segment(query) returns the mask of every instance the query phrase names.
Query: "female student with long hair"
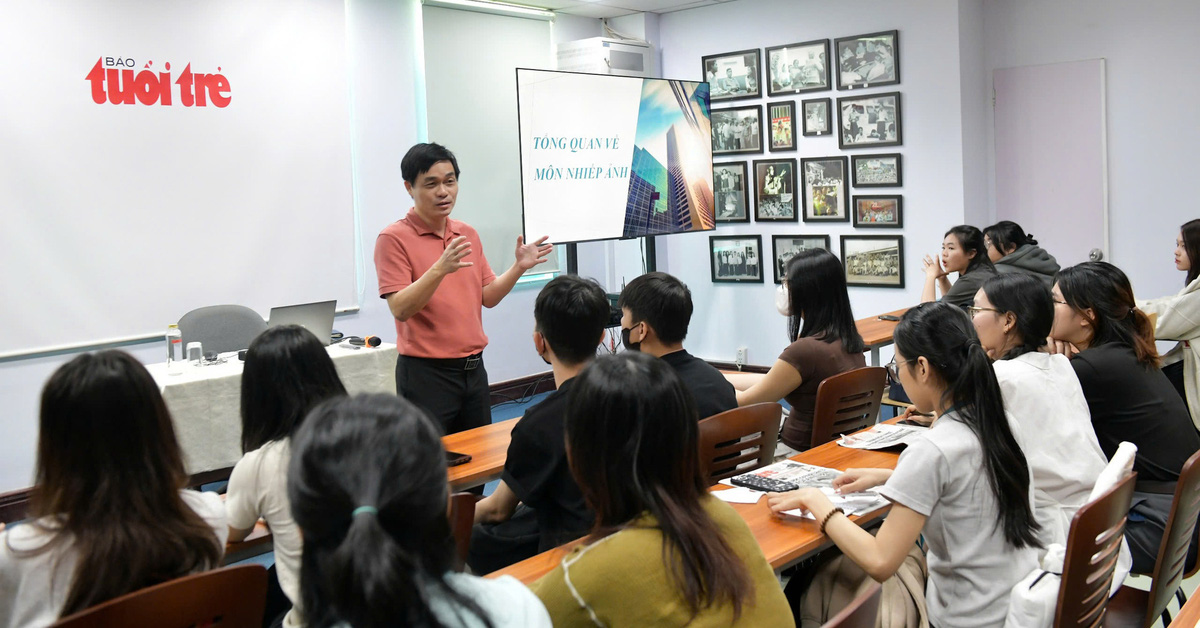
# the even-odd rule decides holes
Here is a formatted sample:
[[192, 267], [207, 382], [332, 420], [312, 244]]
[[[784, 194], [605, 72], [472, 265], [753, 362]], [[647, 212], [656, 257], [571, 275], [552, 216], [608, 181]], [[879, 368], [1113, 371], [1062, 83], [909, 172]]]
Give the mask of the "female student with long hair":
[[[921, 303], [937, 301], [936, 293], [939, 288], [943, 296], [940, 301], [964, 308], [971, 306], [975, 294], [983, 283], [997, 272], [987, 253], [982, 232], [978, 228], [968, 225], [958, 225], [947, 231], [944, 235], [940, 257], [935, 259], [927, 254], [923, 261], [926, 277], [922, 291]], [[952, 285], [948, 278], [949, 273], [958, 272], [958, 278]]]
[[974, 307], [967, 308], [981, 344], [990, 358], [1013, 429], [1033, 474], [1034, 514], [1040, 528], [1039, 537], [1044, 547], [1054, 542], [1065, 545], [1070, 522], [1077, 510], [1087, 503], [1097, 478], [1108, 462], [1092, 426], [1089, 408], [1078, 379], [1066, 356], [1041, 352], [1054, 322], [1054, 306], [1049, 289], [1035, 276], [1023, 273], [999, 274], [988, 280], [975, 296]]
[[275, 557], [274, 571], [286, 600], [279, 599], [277, 593], [269, 597], [266, 619], [271, 623], [286, 611], [281, 624], [288, 628], [302, 625], [301, 609], [295, 607], [299, 601], [299, 570], [302, 541], [287, 500], [287, 468], [290, 455], [290, 438], [316, 404], [328, 398], [347, 394], [324, 345], [310, 332], [296, 324], [267, 329], [256, 337], [247, 351], [241, 382], [242, 457], [235, 465], [229, 480], [226, 503], [232, 540], [240, 541], [249, 534], [260, 517], [265, 519], [272, 533]]
[[1038, 278], [1048, 290], [1053, 283], [1055, 274], [1061, 269], [1055, 258], [1039, 246], [1037, 240], [1023, 230], [1017, 223], [1010, 221], [1001, 221], [984, 229], [983, 233], [987, 256], [993, 263], [998, 273], [1025, 273]]
[[550, 628], [550, 621], [538, 599], [521, 583], [510, 577], [488, 580], [452, 571], [454, 543], [447, 515], [449, 492], [444, 448], [432, 420], [409, 401], [391, 395], [361, 395], [331, 399], [315, 407], [294, 437], [288, 488], [294, 518], [304, 536], [300, 586], [305, 625], [314, 628], [348, 627], [373, 628], [396, 626], [461, 628]]
[[41, 400], [35, 484], [30, 501], [30, 520], [0, 531], [0, 626], [45, 626], [64, 616], [143, 588], [217, 566], [223, 553], [226, 533], [225, 512], [217, 494], [184, 490], [189, 478], [167, 408], [152, 377], [139, 362], [121, 351], [81, 354], [58, 369], [46, 383]]
[[1139, 447], [1133, 468], [1139, 476], [1125, 534], [1131, 548], [1134, 573], [1149, 573], [1153, 569], [1179, 473], [1185, 461], [1200, 448], [1200, 440], [1183, 401], [1160, 370], [1152, 326], [1147, 316], [1135, 307], [1131, 283], [1121, 270], [1107, 262], [1087, 262], [1061, 270], [1052, 292], [1055, 303], [1055, 318], [1051, 336], [1056, 340], [1072, 344], [1080, 351], [1070, 359], [1090, 408], [1092, 422], [1102, 450], [1111, 458], [1121, 441], [1129, 441]]
[[811, 249], [798, 253], [789, 261], [784, 286], [787, 302], [781, 312], [788, 316], [790, 345], [786, 347], [765, 376], [728, 376], [735, 386], [738, 406], [784, 399], [793, 407], [781, 429], [781, 440], [794, 450], [807, 450], [811, 445], [811, 434], [817, 387], [827, 377], [865, 366], [864, 343], [856, 328], [848, 296], [843, 268], [836, 256], [823, 249]]
[[578, 626], [794, 626], [792, 615], [777, 579], [745, 522], [730, 506], [709, 495], [699, 459], [697, 413], [688, 391], [668, 364], [643, 353], [627, 352], [598, 358], [578, 376], [570, 394], [565, 431], [571, 470], [597, 520], [590, 536], [564, 556], [557, 567], [533, 585], [558, 628]]
[[844, 517], [819, 489], [809, 488], [770, 497], [770, 508], [777, 513], [796, 508], [808, 509], [843, 553], [880, 583], [894, 574], [917, 539], [923, 535], [928, 549], [927, 608], [931, 626], [1003, 626], [1011, 587], [1036, 566], [1037, 527], [1031, 507], [1028, 465], [1006, 419], [1000, 390], [987, 355], [964, 311], [945, 303], [919, 305], [905, 313], [895, 331], [895, 364], [889, 366], [919, 410], [937, 413], [929, 431], [908, 444], [894, 469], [851, 469], [834, 480], [834, 486], [844, 494], [874, 488], [894, 505], [875, 537]]
[[1186, 273], [1184, 288], [1176, 295], [1138, 302], [1138, 308], [1148, 314], [1157, 314], [1155, 329], [1155, 339], [1178, 340], [1178, 344], [1162, 357], [1162, 371], [1186, 402], [1194, 425], [1200, 428], [1200, 280], [1200, 218], [1183, 224], [1176, 240], [1175, 256], [1175, 268]]

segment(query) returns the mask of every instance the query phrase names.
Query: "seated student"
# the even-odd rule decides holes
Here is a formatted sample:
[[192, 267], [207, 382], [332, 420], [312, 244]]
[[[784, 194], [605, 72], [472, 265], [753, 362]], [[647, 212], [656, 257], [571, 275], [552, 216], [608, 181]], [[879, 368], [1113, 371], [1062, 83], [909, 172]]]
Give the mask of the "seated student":
[[618, 307], [622, 310], [621, 329], [625, 349], [641, 351], [662, 359], [673, 368], [692, 394], [701, 419], [738, 407], [734, 388], [719, 371], [700, 358], [694, 357], [682, 347], [693, 311], [690, 289], [674, 276], [660, 272], [652, 272], [637, 277], [625, 286], [618, 301]]
[[880, 583], [894, 574], [920, 536], [925, 539], [929, 572], [926, 600], [930, 626], [1003, 626], [1011, 588], [1036, 566], [1037, 527], [1031, 507], [1028, 465], [1005, 417], [1000, 388], [968, 317], [959, 308], [940, 303], [919, 305], [907, 311], [895, 329], [895, 363], [888, 368], [903, 385], [918, 410], [937, 413], [930, 430], [908, 444], [894, 469], [851, 469], [834, 480], [834, 487], [844, 494], [874, 488], [894, 504], [875, 537], [841, 514], [820, 489], [808, 488], [769, 497], [769, 507], [777, 513], [796, 508], [808, 510], [839, 549]]
[[[932, 302], [936, 300], [935, 285], [942, 293], [941, 301], [963, 308], [971, 306], [975, 294], [984, 282], [997, 272], [987, 254], [982, 233], [975, 227], [968, 225], [960, 225], [950, 229], [944, 236], [940, 258], [936, 260], [927, 255], [923, 258], [926, 277], [920, 302]], [[960, 274], [952, 286], [947, 276], [954, 271]]]
[[593, 626], [794, 626], [792, 615], [775, 575], [744, 520], [730, 506], [709, 495], [698, 454], [698, 415], [690, 396], [674, 371], [661, 361], [635, 352], [599, 358], [581, 373], [569, 397], [566, 434], [571, 469], [597, 517], [589, 537], [563, 557], [558, 566], [532, 586], [558, 628]]
[[1160, 369], [1153, 330], [1147, 315], [1136, 309], [1130, 282], [1122, 270], [1106, 262], [1085, 262], [1060, 271], [1052, 293], [1056, 304], [1052, 338], [1071, 344], [1080, 351], [1070, 359], [1089, 406], [1093, 425], [1103, 451], [1111, 458], [1121, 441], [1129, 441], [1138, 447], [1133, 469], [1139, 474], [1125, 534], [1133, 556], [1133, 573], [1148, 573], [1153, 570], [1177, 481], [1184, 462], [1200, 448], [1200, 440], [1184, 403]]
[[1037, 241], [1016, 223], [1011, 221], [1001, 221], [983, 230], [984, 241], [988, 257], [999, 273], [1027, 273], [1037, 278], [1049, 289], [1053, 284], [1054, 276], [1061, 268], [1053, 256], [1037, 245]]
[[543, 606], [522, 583], [510, 577], [487, 580], [453, 571], [454, 542], [447, 516], [449, 493], [444, 449], [433, 421], [413, 404], [393, 395], [362, 395], [331, 399], [317, 406], [295, 434], [287, 484], [293, 515], [305, 539], [300, 574], [300, 590], [306, 625], [320, 627], [443, 626], [447, 628], [550, 628], [550, 621]]
[[1162, 370], [1179, 394], [1185, 399], [1194, 424], [1200, 429], [1200, 280], [1200, 222], [1199, 218], [1183, 224], [1176, 241], [1175, 265], [1178, 270], [1186, 272], [1185, 287], [1176, 295], [1150, 300], [1138, 300], [1137, 307], [1147, 314], [1158, 314], [1155, 326], [1155, 339], [1179, 340], [1178, 344], [1162, 357]]
[[864, 343], [856, 328], [848, 296], [842, 265], [833, 254], [823, 249], [810, 249], [799, 253], [788, 263], [784, 288], [787, 306], [780, 311], [789, 317], [789, 337], [792, 342], [781, 354], [765, 376], [728, 376], [738, 389], [737, 398], [739, 406], [786, 399], [792, 408], [781, 429], [781, 439], [788, 447], [802, 451], [810, 447], [817, 388], [823, 380], [833, 375], [865, 366]]
[[572, 275], [562, 275], [543, 286], [535, 302], [533, 344], [539, 355], [552, 366], [557, 390], [526, 412], [513, 429], [501, 480], [494, 492], [477, 503], [468, 563], [476, 573], [489, 573], [582, 536], [591, 526], [593, 516], [569, 471], [563, 435], [567, 398], [575, 377], [595, 356], [609, 318], [610, 308], [605, 292], [595, 281]]
[[345, 395], [346, 391], [324, 346], [312, 333], [300, 326], [288, 325], [267, 329], [254, 339], [247, 352], [241, 380], [242, 458], [235, 464], [228, 483], [226, 505], [229, 518], [229, 538], [235, 542], [246, 538], [260, 517], [266, 520], [272, 534], [278, 584], [287, 600], [270, 596], [266, 617], [271, 620], [286, 612], [281, 624], [286, 627], [303, 625], [299, 601], [299, 573], [302, 541], [287, 501], [287, 471], [291, 438], [313, 406], [329, 397]]
[[1011, 425], [1032, 470], [1034, 493], [1034, 515], [1041, 529], [1039, 535], [1043, 548], [1054, 542], [1065, 546], [1071, 520], [1078, 509], [1087, 503], [1097, 478], [1109, 461], [1098, 443], [1082, 388], [1067, 358], [1038, 351], [1045, 345], [1054, 321], [1054, 306], [1049, 289], [1031, 274], [1015, 273], [998, 275], [988, 280], [975, 296], [975, 305], [968, 309], [981, 344], [991, 359]]
[[41, 399], [35, 485], [30, 502], [30, 520], [0, 531], [0, 626], [44, 626], [100, 603], [166, 581], [219, 566], [227, 534], [225, 510], [217, 494], [185, 490], [188, 478], [169, 413], [154, 380], [140, 363], [124, 352], [107, 351], [79, 355], [55, 371], [46, 384]]

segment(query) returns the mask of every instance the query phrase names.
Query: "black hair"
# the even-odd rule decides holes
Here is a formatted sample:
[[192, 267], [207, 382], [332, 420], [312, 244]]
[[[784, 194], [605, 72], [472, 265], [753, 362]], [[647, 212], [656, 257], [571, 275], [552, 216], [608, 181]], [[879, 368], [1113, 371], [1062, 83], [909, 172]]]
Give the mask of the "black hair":
[[240, 403], [242, 424], [241, 444], [244, 453], [258, 449], [269, 442], [285, 438], [293, 434], [313, 406], [330, 397], [347, 394], [327, 350], [312, 333], [299, 325], [285, 325], [266, 329], [255, 338], [247, 351], [241, 381]]
[[1044, 346], [1053, 326], [1054, 316], [1054, 306], [1050, 291], [1041, 280], [1027, 273], [1002, 273], [990, 278], [981, 287], [994, 308], [1004, 313], [1012, 312], [1016, 319], [1016, 328], [1022, 339], [1022, 344], [1011, 349], [999, 359], [1011, 359], [1027, 353], [1036, 352]]
[[300, 570], [301, 597], [307, 626], [318, 628], [342, 625], [366, 628], [389, 626], [442, 626], [431, 607], [432, 599], [441, 598], [492, 625], [479, 605], [446, 583], [445, 576], [452, 571], [454, 544], [447, 515], [448, 484], [444, 450], [437, 429], [423, 411], [404, 399], [384, 394], [362, 394], [328, 400], [315, 407], [295, 437], [288, 475], [288, 492], [292, 514], [305, 539]]
[[662, 342], [669, 345], [682, 342], [686, 337], [693, 310], [693, 303], [690, 291], [684, 283], [672, 275], [662, 272], [650, 272], [635, 278], [624, 287], [618, 300], [618, 308], [629, 308], [633, 323], [644, 322], [654, 329], [656, 335]]
[[996, 500], [1000, 518], [997, 523], [1008, 543], [1016, 548], [1040, 546], [1036, 533], [1039, 527], [1034, 517], [1029, 499], [1030, 476], [1027, 461], [1011, 430], [1005, 414], [1001, 391], [989, 359], [979, 341], [970, 319], [960, 307], [934, 301], [913, 307], [904, 314], [894, 332], [895, 349], [906, 359], [905, 367], [911, 370], [919, 357], [925, 357], [936, 374], [947, 385], [942, 401], [945, 406], [953, 405], [958, 420], [968, 427], [980, 442], [984, 469]]
[[560, 275], [545, 285], [537, 296], [534, 308], [535, 325], [559, 360], [568, 365], [577, 365], [594, 357], [610, 315], [611, 309], [605, 292], [595, 280], [582, 278], [575, 275]]
[[[1112, 343], [1123, 345], [1134, 351], [1137, 361], [1146, 366], [1158, 367], [1160, 361], [1155, 342], [1155, 330], [1146, 314], [1136, 308], [1132, 288], [1127, 276], [1117, 267], [1107, 262], [1085, 262], [1062, 270], [1056, 274], [1055, 279], [1065, 302], [1081, 316], [1089, 320], [1094, 333], [1088, 347]], [[1092, 316], [1087, 316], [1086, 309], [1092, 309]]]
[[948, 230], [943, 236], [954, 235], [965, 254], [969, 252], [976, 253], [968, 262], [968, 266], [962, 274], [967, 274], [981, 267], [994, 268], [994, 265], [988, 256], [982, 233], [978, 228], [970, 225], [958, 225]]
[[793, 343], [799, 338], [814, 337], [827, 343], [840, 341], [846, 354], [857, 354], [865, 351], [865, 344], [857, 329], [849, 300], [843, 266], [836, 256], [824, 249], [814, 248], [799, 252], [788, 262], [785, 281], [789, 292], [791, 315], [789, 319], [789, 338]]
[[1009, 249], [1015, 249], [1025, 245], [1038, 245], [1037, 241], [1031, 234], [1027, 234], [1017, 223], [1008, 220], [999, 222], [984, 229], [983, 233], [1002, 256], [1009, 254]]
[[1180, 229], [1185, 251], [1188, 256], [1190, 266], [1186, 276], [1185, 285], [1189, 284], [1197, 278], [1200, 274], [1200, 219], [1193, 219], [1183, 224]]
[[437, 163], [441, 161], [448, 161], [452, 165], [456, 179], [460, 176], [460, 172], [455, 155], [448, 148], [436, 143], [419, 143], [410, 148], [403, 158], [401, 164], [401, 170], [403, 179], [414, 186], [419, 175], [428, 171]]

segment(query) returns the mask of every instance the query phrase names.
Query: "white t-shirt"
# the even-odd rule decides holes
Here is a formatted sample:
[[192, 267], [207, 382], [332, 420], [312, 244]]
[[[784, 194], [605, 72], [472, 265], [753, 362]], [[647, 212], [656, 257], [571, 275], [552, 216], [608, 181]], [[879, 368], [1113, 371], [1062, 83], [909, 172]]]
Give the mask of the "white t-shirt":
[[[48, 551], [29, 556], [16, 556], [13, 550], [31, 550], [41, 547], [51, 539], [51, 535], [35, 525], [25, 523], [13, 525], [0, 532], [0, 626], [11, 628], [45, 626], [57, 621], [70, 592], [79, 554], [70, 543], [62, 543]], [[184, 501], [213, 528], [223, 553], [228, 533], [225, 508], [217, 494], [183, 490], [181, 494]]]
[[[451, 573], [446, 576], [446, 582], [457, 591], [473, 601], [486, 613], [494, 628], [552, 628], [551, 620], [542, 602], [521, 582], [510, 576], [504, 576], [494, 579], [487, 579], [460, 573]], [[439, 620], [449, 628], [482, 628], [485, 624], [472, 614], [459, 609], [448, 600], [435, 597], [429, 605]]]
[[929, 575], [926, 594], [928, 612], [931, 625], [960, 628], [997, 627], [1004, 625], [1010, 589], [1038, 565], [1034, 548], [1016, 549], [1007, 543], [1000, 524], [999, 507], [986, 475], [980, 441], [953, 411], [937, 419], [929, 430], [912, 441], [901, 455], [892, 476], [878, 491], [886, 498], [927, 517], [922, 532], [927, 543]]
[[1071, 519], [1079, 508], [1086, 504], [1097, 477], [1107, 464], [1107, 459], [1100, 447], [1091, 420], [1090, 411], [1078, 378], [1066, 356], [1040, 353], [1028, 353], [1010, 360], [998, 360], [993, 365], [1013, 432], [1025, 455], [1033, 475], [1035, 518], [1042, 528], [1038, 535], [1043, 544], [1058, 543], [1065, 545]]
[[229, 479], [225, 503], [229, 518], [229, 525], [236, 529], [251, 529], [261, 516], [271, 530], [277, 575], [281, 589], [294, 606], [286, 615], [283, 624], [287, 628], [303, 626], [300, 604], [300, 565], [303, 546], [301, 533], [292, 516], [287, 493], [287, 472], [290, 456], [290, 439], [285, 439], [269, 442], [258, 449], [247, 453], [236, 463]]

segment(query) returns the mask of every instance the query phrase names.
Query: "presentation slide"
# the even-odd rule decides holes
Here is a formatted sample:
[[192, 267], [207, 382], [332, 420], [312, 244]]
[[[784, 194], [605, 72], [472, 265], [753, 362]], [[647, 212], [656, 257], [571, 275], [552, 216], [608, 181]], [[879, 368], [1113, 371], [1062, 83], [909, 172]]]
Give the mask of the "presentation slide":
[[527, 241], [547, 235], [553, 243], [592, 241], [714, 229], [711, 130], [708, 83], [521, 69], [517, 73], [524, 234]]

